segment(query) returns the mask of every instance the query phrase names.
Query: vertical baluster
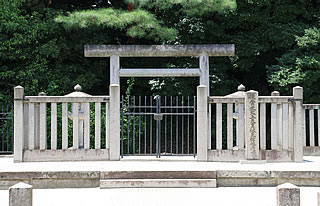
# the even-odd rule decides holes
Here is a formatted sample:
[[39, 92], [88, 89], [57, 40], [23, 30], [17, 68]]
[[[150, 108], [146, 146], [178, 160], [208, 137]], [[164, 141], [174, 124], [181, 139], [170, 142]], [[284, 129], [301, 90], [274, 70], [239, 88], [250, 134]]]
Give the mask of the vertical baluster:
[[[279, 148], [278, 149], [279, 127], [279, 111], [277, 105], [277, 103], [272, 103], [271, 106], [271, 149], [274, 150], [278, 150]], [[280, 93], [277, 91], [275, 91], [271, 93], [271, 96], [280, 96]]]
[[72, 117], [73, 121], [73, 149], [79, 149], [79, 103], [72, 103], [72, 111], [73, 119]]
[[266, 103], [260, 103], [260, 131], [259, 129], [260, 133], [260, 149], [262, 150], [266, 150]]
[[29, 103], [29, 148], [30, 150], [34, 150], [35, 148], [35, 116], [34, 107], [34, 103]]
[[320, 146], [320, 109], [319, 106], [317, 110], [318, 114], [318, 120], [317, 124], [318, 132], [318, 146]]
[[28, 144], [29, 139], [28, 134], [29, 136], [29, 121], [28, 123], [29, 117], [29, 103], [25, 103], [23, 104], [24, 110], [23, 108], [24, 116], [23, 114], [24, 119], [23, 117], [24, 127], [24, 133], [23, 131], [24, 136], [23, 149], [28, 149], [29, 143]]
[[[10, 133], [9, 124], [10, 126], [10, 118], [11, 120], [10, 115], [10, 107], [8, 103], [6, 107], [7, 108], [6, 111], [7, 116], [8, 114], [7, 118], [6, 123], [7, 121], [6, 137], [7, 137], [6, 140], [7, 140], [6, 143], [6, 151], [10, 151], [9, 147], [10, 141], [11, 140], [10, 137], [11, 136]], [[30, 106], [29, 107], [30, 109]], [[30, 113], [29, 114], [30, 116]], [[30, 139], [30, 136], [29, 137]]]
[[212, 117], [212, 104], [210, 103], [208, 103], [208, 139], [207, 137], [208, 143], [208, 149], [211, 150], [212, 148], [212, 119], [211, 121]]
[[[1, 127], [0, 132], [0, 151], [6, 151], [5, 148], [5, 141], [8, 145], [7, 138], [9, 136], [4, 136], [9, 133], [5, 131], [9, 130], [4, 128], [8, 128], [8, 126], [5, 126], [7, 121], [9, 120], [7, 114], [8, 116], [8, 112], [5, 111], [4, 106], [4, 105], [0, 103], [0, 129]], [[1, 119], [2, 118], [4, 119]]]
[[110, 102], [108, 102], [110, 101], [106, 102], [106, 115], [105, 113], [106, 117], [105, 117], [106, 119], [106, 125], [105, 123], [106, 127], [106, 149], [109, 149], [110, 147]]
[[236, 141], [235, 145], [239, 147], [239, 107], [237, 103], [235, 103], [235, 109], [234, 111], [236, 116], [235, 120], [236, 118], [236, 126], [235, 124], [236, 130]]
[[302, 134], [304, 145], [305, 147], [306, 145], [307, 140], [306, 133], [306, 110], [303, 106], [302, 111], [302, 115], [303, 119], [302, 120], [303, 126], [302, 133], [304, 134]]
[[282, 134], [282, 104], [278, 104], [277, 107], [277, 117], [278, 133], [278, 150], [282, 150], [282, 143], [283, 139]]
[[217, 103], [216, 106], [216, 148], [217, 150], [221, 150], [222, 148], [222, 103]]
[[121, 156], [123, 159], [124, 151], [124, 106], [125, 108], [124, 103], [124, 97], [122, 94], [121, 101]]
[[232, 103], [228, 103], [227, 106], [227, 149], [230, 150], [233, 148], [233, 105]]
[[95, 149], [100, 149], [101, 147], [101, 104], [100, 102], [96, 102], [95, 105]]
[[62, 103], [62, 149], [68, 149], [68, 103], [64, 103], [66, 102]]
[[283, 133], [283, 148], [284, 150], [288, 150], [289, 146], [289, 107], [288, 103], [284, 103], [283, 106], [283, 131], [282, 129]]
[[45, 150], [47, 147], [47, 128], [46, 119], [47, 114], [46, 107], [46, 103], [40, 103], [40, 150]]
[[244, 149], [245, 138], [245, 134], [244, 123], [245, 125], [244, 118], [245, 113], [244, 110], [244, 104], [239, 104], [238, 107], [238, 116], [239, 114], [238, 121], [239, 121], [238, 126], [239, 126], [238, 129], [238, 145], [239, 149]]
[[310, 135], [309, 135], [310, 137], [310, 146], [315, 146], [314, 130], [314, 112], [313, 108], [310, 108], [309, 111], [309, 129], [310, 133], [309, 131]]
[[271, 148], [272, 150], [276, 150], [278, 149], [277, 145], [278, 143], [277, 141], [278, 137], [277, 133], [278, 135], [277, 122], [277, 105], [276, 103], [272, 103], [271, 106]]
[[57, 148], [57, 103], [51, 103], [51, 150], [56, 150]]
[[294, 116], [293, 111], [293, 103], [289, 103], [289, 111], [288, 118], [289, 124], [288, 128], [289, 126], [288, 133], [289, 131], [288, 138], [289, 138], [288, 143], [288, 149], [293, 149], [293, 145], [294, 135], [293, 130], [294, 132], [294, 121], [293, 114]]
[[[4, 126], [7, 121], [8, 123], [8, 116], [7, 118], [8, 113], [8, 109], [7, 110], [6, 112], [4, 109], [4, 105], [0, 103], [1, 107], [0, 114], [0, 118], [4, 117], [3, 118], [3, 124], [2, 123], [1, 118], [0, 121], [0, 128], [2, 128], [0, 131], [0, 139], [1, 151], [6, 151], [5, 146], [5, 141], [8, 144], [7, 140], [8, 136], [8, 125], [7, 127], [6, 125], [6, 130], [4, 129], [5, 127]], [[1, 113], [3, 113], [3, 116], [2, 115]], [[7, 105], [7, 109], [8, 107]], [[5, 135], [6, 133], [6, 137]]]
[[[90, 103], [83, 103], [84, 111], [84, 149], [90, 149]], [[107, 120], [107, 116], [106, 118], [106, 129], [108, 124]], [[106, 109], [107, 110], [108, 105], [106, 105]], [[106, 137], [106, 143], [108, 139]], [[109, 131], [106, 131], [106, 135], [107, 133]], [[106, 115], [108, 112], [106, 111]]]
[[39, 149], [40, 147], [40, 103], [35, 103], [34, 106], [35, 120], [34, 118], [35, 124], [35, 149]]
[[196, 113], [197, 103], [196, 96], [194, 96], [194, 107], [193, 111], [194, 109], [193, 118], [193, 155], [195, 158], [196, 154]]
[[[0, 128], [1, 128], [0, 133], [0, 143], [1, 151], [5, 151], [5, 148], [4, 143], [6, 138], [4, 136], [4, 130], [2, 129], [3, 127], [2, 122], [0, 118]], [[5, 120], [6, 116], [5, 116], [6, 114], [4, 110], [4, 105], [0, 103], [1, 107], [0, 113], [0, 117], [1, 119], [2, 117], [2, 113], [4, 113], [4, 122], [6, 119]], [[4, 125], [5, 123], [5, 122], [3, 123]]]
[[282, 121], [283, 113], [282, 104], [278, 104], [277, 107], [277, 123], [278, 129], [277, 127], [278, 131], [278, 150], [282, 150], [283, 141], [283, 137], [282, 135], [283, 127], [282, 129], [283, 125]]

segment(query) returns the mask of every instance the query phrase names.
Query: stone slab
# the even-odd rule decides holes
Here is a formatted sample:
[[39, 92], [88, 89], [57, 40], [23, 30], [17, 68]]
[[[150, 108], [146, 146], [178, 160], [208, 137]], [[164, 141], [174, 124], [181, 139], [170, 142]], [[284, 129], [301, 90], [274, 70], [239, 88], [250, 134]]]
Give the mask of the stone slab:
[[112, 171], [108, 172], [101, 172], [101, 179], [215, 179], [216, 177], [216, 171]]
[[242, 164], [265, 164], [268, 162], [265, 160], [240, 160], [239, 163]]
[[19, 183], [18, 183], [9, 188], [9, 206], [31, 206], [33, 205], [32, 190], [33, 186], [28, 184], [21, 182]]
[[78, 149], [76, 150], [72, 149], [69, 149], [65, 150], [25, 150], [24, 153], [24, 161], [29, 162], [40, 162], [61, 161], [68, 161], [73, 158], [73, 161], [95, 161], [100, 160], [100, 161], [109, 159], [109, 150], [107, 149]]
[[112, 179], [110, 180], [101, 180], [100, 183], [100, 187], [101, 189], [110, 188], [215, 188], [216, 186], [216, 179]]
[[290, 183], [286, 183], [279, 185], [277, 188], [277, 206], [300, 206], [300, 188]]
[[204, 52], [208, 54], [208, 56], [233, 56], [235, 51], [235, 44], [206, 44], [202, 45], [84, 45], [84, 57], [109, 57], [115, 55], [122, 57], [162, 57], [185, 56], [199, 56]]
[[[214, 162], [212, 161], [219, 162], [239, 162], [240, 160], [244, 160], [246, 159], [245, 154], [245, 149], [239, 149], [237, 150], [209, 150], [208, 153], [208, 160]], [[294, 154], [292, 150], [284, 150], [280, 151], [274, 150], [259, 150], [260, 160], [265, 160], [268, 162], [292, 162], [294, 158]]]

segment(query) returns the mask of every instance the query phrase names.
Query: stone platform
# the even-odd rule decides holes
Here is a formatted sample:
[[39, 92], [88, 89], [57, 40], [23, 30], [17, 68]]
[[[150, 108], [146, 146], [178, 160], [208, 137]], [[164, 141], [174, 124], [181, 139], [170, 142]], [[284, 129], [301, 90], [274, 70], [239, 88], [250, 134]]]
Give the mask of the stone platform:
[[198, 162], [190, 157], [177, 157], [156, 159], [154, 158], [125, 158], [120, 161], [73, 162], [13, 163], [13, 158], [9, 156], [0, 158], [0, 189], [7, 189], [11, 186], [19, 182], [31, 183], [36, 188], [109, 188], [118, 183], [123, 185], [123, 187], [160, 187], [160, 183], [166, 187], [256, 187], [271, 187], [287, 182], [300, 186], [316, 187], [320, 187], [320, 157], [304, 157], [304, 162], [300, 163], [278, 163], [252, 164], [209, 162]]

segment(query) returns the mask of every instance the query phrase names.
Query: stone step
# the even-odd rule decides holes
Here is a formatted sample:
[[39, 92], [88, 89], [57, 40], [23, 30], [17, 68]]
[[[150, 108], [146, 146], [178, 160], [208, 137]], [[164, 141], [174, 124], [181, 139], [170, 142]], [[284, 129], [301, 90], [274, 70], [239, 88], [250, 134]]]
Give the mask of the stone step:
[[115, 188], [214, 188], [217, 186], [216, 181], [216, 179], [110, 179], [106, 180], [100, 180], [100, 189]]
[[101, 172], [100, 174], [100, 178], [101, 180], [112, 179], [216, 179], [217, 175], [216, 171], [111, 171]]

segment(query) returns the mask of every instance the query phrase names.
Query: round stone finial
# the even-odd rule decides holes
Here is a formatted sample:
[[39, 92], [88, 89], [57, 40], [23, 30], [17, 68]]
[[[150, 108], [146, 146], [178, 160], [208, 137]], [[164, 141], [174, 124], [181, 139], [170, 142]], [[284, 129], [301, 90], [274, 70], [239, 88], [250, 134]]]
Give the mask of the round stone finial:
[[241, 83], [238, 87], [238, 91], [245, 91], [245, 86], [242, 84]]
[[280, 92], [278, 91], [273, 91], [271, 94], [271, 96], [280, 96]]
[[81, 92], [82, 91], [82, 87], [78, 84], [74, 87], [74, 90], [77, 92]]
[[42, 96], [46, 96], [46, 93], [45, 92], [41, 92], [37, 95]]

